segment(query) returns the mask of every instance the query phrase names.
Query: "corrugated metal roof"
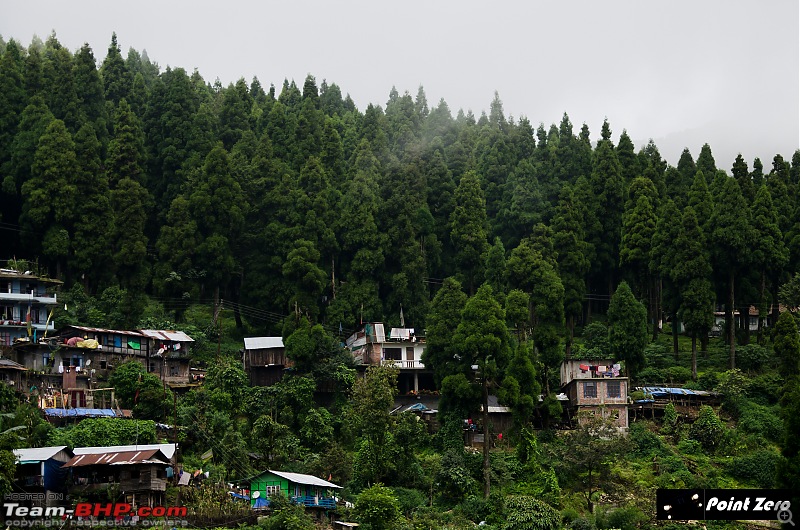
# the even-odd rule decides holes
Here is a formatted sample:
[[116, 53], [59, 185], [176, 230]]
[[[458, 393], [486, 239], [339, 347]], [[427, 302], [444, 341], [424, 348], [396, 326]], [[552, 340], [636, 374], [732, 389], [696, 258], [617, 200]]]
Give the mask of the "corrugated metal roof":
[[27, 371], [27, 368], [26, 368], [20, 364], [13, 361], [9, 359], [4, 358], [0, 358], [0, 369], [10, 369], [23, 371]]
[[67, 449], [67, 446], [52, 446], [50, 447], [32, 448], [14, 449], [13, 452], [19, 462], [36, 462], [45, 461], [53, 457], [60, 452], [66, 449], [69, 456], [71, 457], [73, 453]]
[[195, 342], [192, 338], [182, 331], [168, 330], [138, 330], [145, 336], [159, 340], [178, 342]]
[[152, 450], [158, 450], [169, 459], [173, 457], [178, 444], [170, 443], [168, 444], [149, 444], [129, 445], [97, 447], [82, 447], [74, 449], [74, 455], [91, 454], [100, 454], [110, 452], [114, 452]]
[[71, 325], [67, 328], [79, 329], [78, 330], [91, 332], [96, 333], [112, 333], [132, 336], [143, 337], [143, 334], [135, 331], [131, 331], [117, 330], [100, 328], [88, 327]]
[[168, 464], [169, 459], [158, 449], [150, 450], [128, 451], [114, 452], [108, 452], [92, 454], [78, 454], [61, 467], [67, 468], [72, 467], [79, 467], [93, 465], [124, 465], [150, 463], [157, 463]]
[[245, 350], [267, 349], [276, 348], [284, 348], [282, 337], [244, 337]]
[[287, 472], [282, 472], [271, 470], [269, 470], [270, 473], [295, 483], [302, 484], [341, 489], [342, 487], [311, 475]]

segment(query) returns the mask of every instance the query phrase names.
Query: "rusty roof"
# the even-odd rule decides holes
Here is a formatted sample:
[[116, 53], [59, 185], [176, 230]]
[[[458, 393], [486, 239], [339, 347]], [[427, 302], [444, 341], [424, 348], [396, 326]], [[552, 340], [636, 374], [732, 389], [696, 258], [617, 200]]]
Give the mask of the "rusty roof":
[[158, 449], [148, 449], [150, 450], [130, 451], [113, 451], [101, 453], [89, 454], [83, 454], [76, 456], [63, 465], [62, 467], [79, 467], [93, 465], [119, 465], [142, 464], [151, 463], [168, 465], [169, 459]]

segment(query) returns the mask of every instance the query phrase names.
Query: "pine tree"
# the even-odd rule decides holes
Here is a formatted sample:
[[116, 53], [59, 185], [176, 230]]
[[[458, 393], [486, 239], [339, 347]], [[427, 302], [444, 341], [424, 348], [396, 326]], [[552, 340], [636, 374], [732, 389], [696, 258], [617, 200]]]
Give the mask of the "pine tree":
[[714, 295], [711, 279], [712, 271], [705, 238], [692, 207], [688, 205], [684, 210], [681, 221], [681, 229], [675, 244], [677, 252], [675, 265], [671, 272], [671, 278], [680, 292], [680, 305], [677, 313], [686, 331], [692, 337], [692, 379], [697, 380], [697, 338], [707, 336], [714, 322], [713, 307]]
[[35, 253], [40, 251], [56, 266], [59, 277], [69, 255], [69, 241], [73, 228], [77, 205], [77, 189], [71, 178], [78, 170], [74, 142], [63, 121], [54, 119], [39, 140], [31, 169], [31, 178], [22, 185], [22, 224], [30, 236], [27, 241], [31, 251]]
[[118, 106], [122, 100], [129, 97], [133, 81], [133, 76], [128, 69], [122, 56], [117, 40], [116, 33], [112, 33], [112, 38], [107, 53], [100, 70], [104, 85], [106, 101]]
[[623, 360], [630, 378], [635, 379], [640, 369], [644, 367], [645, 360], [644, 349], [648, 342], [647, 321], [647, 312], [644, 306], [636, 299], [627, 283], [622, 281], [611, 299], [608, 312], [609, 344], [614, 360]]
[[737, 276], [749, 262], [749, 251], [752, 247], [753, 233], [750, 213], [737, 182], [732, 178], [726, 178], [720, 196], [722, 200], [718, 200], [715, 204], [710, 226], [711, 230], [710, 246], [712, 250], [712, 261], [715, 270], [719, 274], [718, 285], [725, 287], [726, 297], [726, 322], [728, 326], [728, 338], [730, 353], [730, 369], [734, 369], [736, 348], [734, 315], [735, 301], [735, 283]]
[[477, 283], [482, 276], [483, 255], [488, 248], [486, 232], [486, 204], [476, 173], [470, 172], [463, 176], [455, 193], [456, 206], [450, 218], [450, 236], [456, 252], [458, 268], [464, 279], [470, 293], [474, 292]]
[[564, 290], [564, 308], [568, 333], [565, 354], [570, 357], [575, 324], [582, 314], [583, 301], [586, 293], [585, 276], [589, 269], [588, 246], [584, 238], [584, 232], [579, 212], [575, 202], [574, 194], [569, 186], [565, 186], [562, 191], [553, 225], [553, 246], [558, 258], [558, 270]]
[[[760, 344], [763, 339], [762, 335], [764, 320], [769, 313], [769, 304], [767, 298], [767, 281], [774, 286], [774, 292], [777, 293], [777, 285], [789, 259], [789, 253], [785, 243], [779, 223], [778, 214], [773, 206], [772, 197], [767, 187], [762, 185], [757, 194], [751, 208], [754, 234], [753, 244], [749, 251], [752, 265], [758, 270], [760, 278], [759, 285], [759, 323], [758, 327]], [[772, 307], [773, 311], [777, 311], [777, 302], [773, 301]]]

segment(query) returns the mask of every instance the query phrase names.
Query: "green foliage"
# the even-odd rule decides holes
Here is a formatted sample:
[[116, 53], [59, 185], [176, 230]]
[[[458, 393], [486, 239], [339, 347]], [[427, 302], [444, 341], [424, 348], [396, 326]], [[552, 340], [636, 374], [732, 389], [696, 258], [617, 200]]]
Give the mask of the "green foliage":
[[749, 487], [769, 489], [777, 487], [777, 470], [780, 459], [779, 455], [773, 450], [767, 449], [760, 449], [742, 456], [735, 457], [726, 464], [726, 470], [729, 474], [746, 483]]
[[669, 434], [673, 433], [678, 421], [678, 416], [676, 412], [674, 404], [670, 402], [666, 405], [662, 422], [662, 433]]
[[632, 445], [633, 451], [638, 455], [644, 457], [651, 457], [655, 455], [660, 455], [666, 453], [666, 448], [661, 439], [653, 432], [650, 429], [651, 423], [643, 421], [638, 421], [631, 424], [629, 430], [629, 439]]
[[507, 518], [502, 530], [556, 530], [561, 525], [561, 517], [560, 513], [550, 506], [542, 501], [530, 496], [511, 496], [506, 500], [505, 505], [507, 513]]
[[602, 529], [636, 530], [648, 521], [648, 517], [638, 508], [634, 506], [622, 507], [605, 511], [601, 511], [597, 516], [597, 528]]
[[627, 283], [622, 282], [617, 289], [611, 299], [608, 312], [609, 340], [610, 353], [615, 360], [623, 360], [630, 378], [635, 378], [639, 370], [644, 367], [644, 349], [649, 340], [647, 325], [647, 309], [634, 296]]
[[258, 527], [265, 530], [313, 530], [316, 528], [313, 516], [305, 510], [304, 506], [291, 503], [284, 493], [282, 492], [270, 496], [271, 513], [266, 519], [261, 521]]
[[88, 418], [75, 425], [52, 432], [48, 444], [53, 446], [64, 445], [71, 447], [91, 447], [115, 445], [151, 444], [157, 442], [155, 422], [151, 420], [134, 420], [114, 418]]
[[689, 432], [689, 437], [694, 440], [699, 441], [707, 451], [712, 452], [717, 448], [721, 441], [726, 429], [714, 411], [710, 406], [704, 405], [700, 408], [698, 419], [691, 426]]
[[355, 513], [359, 521], [372, 530], [383, 530], [393, 528], [395, 523], [400, 518], [400, 505], [392, 490], [379, 483], [362, 491], [359, 495], [355, 503]]
[[581, 356], [587, 359], [608, 359], [612, 355], [608, 338], [609, 334], [607, 325], [603, 322], [599, 321], [594, 321], [584, 326], [582, 334], [584, 343], [584, 347], [581, 352]]
[[13, 452], [9, 450], [2, 449], [0, 452], [0, 494], [5, 495], [12, 491], [12, 483], [14, 478], [17, 460]]
[[172, 412], [173, 404], [172, 391], [167, 388], [157, 375], [147, 372], [142, 364], [134, 359], [116, 367], [109, 378], [109, 385], [115, 388], [115, 394], [124, 408], [129, 408], [133, 409], [134, 416], [138, 418], [161, 420], [165, 418]]

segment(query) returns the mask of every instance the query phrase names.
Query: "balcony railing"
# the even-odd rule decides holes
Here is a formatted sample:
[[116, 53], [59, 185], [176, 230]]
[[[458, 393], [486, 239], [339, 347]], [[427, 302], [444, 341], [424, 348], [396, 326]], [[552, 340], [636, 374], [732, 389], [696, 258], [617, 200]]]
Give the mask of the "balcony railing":
[[388, 359], [384, 362], [391, 363], [395, 366], [402, 369], [416, 369], [420, 370], [425, 369], [424, 364], [419, 360], [396, 360]]
[[291, 498], [292, 501], [297, 504], [301, 504], [307, 507], [318, 507], [330, 509], [336, 509], [336, 503], [334, 499], [330, 497], [299, 496]]

